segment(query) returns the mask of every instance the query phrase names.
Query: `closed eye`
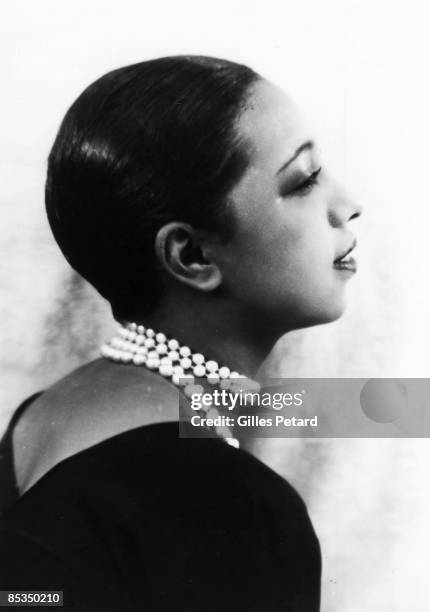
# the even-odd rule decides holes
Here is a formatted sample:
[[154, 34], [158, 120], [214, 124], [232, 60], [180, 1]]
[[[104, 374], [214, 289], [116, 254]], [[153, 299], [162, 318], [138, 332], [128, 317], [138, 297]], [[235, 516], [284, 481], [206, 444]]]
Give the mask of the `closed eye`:
[[318, 176], [320, 173], [322, 168], [321, 167], [315, 171], [304, 181], [295, 187], [290, 193], [292, 195], [298, 195], [299, 197], [303, 196], [307, 194], [312, 190], [314, 186], [318, 184]]

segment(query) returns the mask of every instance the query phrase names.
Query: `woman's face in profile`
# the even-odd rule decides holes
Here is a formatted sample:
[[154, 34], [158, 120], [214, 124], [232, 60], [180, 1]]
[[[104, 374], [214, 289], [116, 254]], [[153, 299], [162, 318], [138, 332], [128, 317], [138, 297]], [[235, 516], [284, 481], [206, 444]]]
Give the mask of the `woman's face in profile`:
[[233, 238], [215, 254], [223, 275], [224, 286], [235, 302], [243, 305], [246, 312], [263, 317], [265, 322], [286, 326], [284, 331], [334, 320], [342, 314], [345, 304], [345, 284], [355, 272], [337, 268], [333, 263], [353, 246], [354, 237], [346, 223], [360, 212], [348, 199], [326, 171], [312, 133], [291, 100], [281, 91], [266, 81], [258, 81], [238, 124], [238, 131], [249, 151], [251, 164], [233, 191], [230, 198], [236, 229]]

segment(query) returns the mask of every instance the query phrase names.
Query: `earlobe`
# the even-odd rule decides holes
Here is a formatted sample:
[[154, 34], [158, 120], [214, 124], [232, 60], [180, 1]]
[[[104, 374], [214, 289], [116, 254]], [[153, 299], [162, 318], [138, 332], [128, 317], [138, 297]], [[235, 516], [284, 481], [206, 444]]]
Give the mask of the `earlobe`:
[[155, 249], [158, 263], [162, 270], [175, 280], [201, 291], [213, 291], [221, 285], [222, 279], [222, 274], [217, 264], [203, 255], [204, 233], [197, 230], [190, 225], [182, 222], [170, 222], [162, 227], [158, 232], [155, 241]]

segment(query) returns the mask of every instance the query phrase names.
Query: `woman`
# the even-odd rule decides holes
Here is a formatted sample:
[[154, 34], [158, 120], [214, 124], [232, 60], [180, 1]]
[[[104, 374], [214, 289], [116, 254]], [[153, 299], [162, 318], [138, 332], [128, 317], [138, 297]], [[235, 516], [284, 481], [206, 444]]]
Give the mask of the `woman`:
[[318, 611], [321, 573], [319, 546], [302, 500], [286, 482], [246, 452], [224, 443], [232, 434], [221, 430], [217, 438], [182, 439], [197, 434], [185, 423], [178, 439], [178, 398], [186, 414], [193, 414], [185, 398], [200, 389], [192, 377], [204, 378], [203, 387], [238, 385], [238, 376], [253, 377], [278, 338], [288, 331], [335, 320], [343, 313], [345, 282], [355, 272], [355, 261], [347, 255], [356, 244], [347, 224], [360, 213], [323, 169], [313, 135], [288, 97], [247, 67], [216, 59], [192, 56], [163, 58], [112, 71], [94, 83], [77, 99], [65, 117], [49, 158], [46, 198], [47, 214], [56, 239], [69, 263], [109, 301], [115, 318], [123, 324], [119, 337], [103, 348], [103, 357], [78, 369], [22, 407], [6, 435], [15, 454], [14, 494], [2, 522], [1, 542], [4, 560], [0, 589], [63, 590], [65, 609], [172, 610]]

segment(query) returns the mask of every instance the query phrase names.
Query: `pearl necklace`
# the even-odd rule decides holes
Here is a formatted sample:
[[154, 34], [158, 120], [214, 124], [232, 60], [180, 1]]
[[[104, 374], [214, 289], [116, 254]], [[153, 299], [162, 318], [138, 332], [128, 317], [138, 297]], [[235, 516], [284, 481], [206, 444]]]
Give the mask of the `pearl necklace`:
[[[157, 370], [163, 377], [170, 379], [175, 386], [182, 388], [186, 397], [191, 398], [193, 394], [201, 394], [205, 391], [203, 386], [195, 383], [195, 378], [204, 379], [211, 385], [217, 385], [221, 388], [237, 393], [245, 389], [249, 391], [257, 391], [261, 388], [258, 383], [224, 366], [220, 367], [216, 361], [207, 359], [200, 353], [193, 353], [188, 346], [182, 345], [175, 339], [169, 339], [162, 333], [135, 323], [128, 323], [119, 327], [118, 334], [100, 348], [103, 357], [120, 363], [144, 366], [153, 371]], [[216, 433], [220, 435], [230, 444], [238, 449], [239, 445], [238, 440], [232, 436], [228, 427], [215, 427]], [[220, 416], [218, 410], [213, 406], [207, 405], [198, 410], [213, 418]]]

